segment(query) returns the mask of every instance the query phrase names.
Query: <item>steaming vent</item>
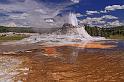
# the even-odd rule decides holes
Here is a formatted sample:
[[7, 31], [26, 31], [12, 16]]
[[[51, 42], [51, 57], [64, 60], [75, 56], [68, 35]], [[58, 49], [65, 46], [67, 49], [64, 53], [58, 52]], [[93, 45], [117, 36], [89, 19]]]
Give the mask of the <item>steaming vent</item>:
[[[19, 42], [17, 43], [35, 43], [40, 42], [44, 43], [42, 42], [49, 43], [56, 43], [54, 44], [58, 43], [62, 44], [69, 43], [73, 43], [78, 41], [79, 42], [85, 41], [98, 40], [105, 40], [105, 38], [103, 37], [93, 37], [89, 35], [85, 29], [85, 28], [83, 25], [82, 27], [78, 25], [78, 21], [76, 15], [77, 14], [71, 13], [70, 13], [68, 17], [68, 23], [66, 23], [61, 27], [63, 28], [56, 29], [58, 30], [50, 33], [40, 34], [39, 34], [32, 36], [28, 38], [26, 38]], [[47, 22], [53, 22], [53, 20], [51, 19], [46, 19]]]

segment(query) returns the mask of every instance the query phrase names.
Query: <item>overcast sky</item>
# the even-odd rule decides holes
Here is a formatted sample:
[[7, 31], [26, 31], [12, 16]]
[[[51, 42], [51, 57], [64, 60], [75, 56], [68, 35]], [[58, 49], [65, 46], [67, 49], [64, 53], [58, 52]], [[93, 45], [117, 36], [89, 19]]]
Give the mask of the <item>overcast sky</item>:
[[75, 13], [76, 14], [79, 21], [79, 23], [86, 24], [93, 26], [117, 26], [124, 25], [124, 0], [0, 0], [0, 25], [8, 25], [23, 26], [42, 27], [53, 27], [58, 25], [62, 25], [65, 21], [66, 23], [67, 13], [70, 12], [70, 11]]

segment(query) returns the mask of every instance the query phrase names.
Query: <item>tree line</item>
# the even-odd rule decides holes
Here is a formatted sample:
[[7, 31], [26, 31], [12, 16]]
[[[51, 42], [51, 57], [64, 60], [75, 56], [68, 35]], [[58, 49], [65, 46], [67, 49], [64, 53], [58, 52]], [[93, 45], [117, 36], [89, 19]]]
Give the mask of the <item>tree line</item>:
[[107, 28], [100, 27], [94, 26], [96, 27], [92, 27], [85, 25], [85, 28], [88, 33], [92, 36], [96, 36], [109, 37], [112, 35], [119, 35], [124, 36], [124, 26], [120, 26]]
[[[113, 27], [107, 28], [100, 27], [94, 26], [96, 27], [91, 27], [87, 25], [85, 25], [85, 28], [88, 33], [92, 36], [96, 36], [109, 37], [112, 35], [119, 35], [124, 36], [124, 26]], [[36, 31], [31, 27], [10, 27], [0, 26], [0, 33], [11, 32], [24, 33], [35, 33]]]
[[24, 33], [34, 33], [33, 29], [30, 27], [10, 27], [0, 26], [0, 33], [11, 32]]

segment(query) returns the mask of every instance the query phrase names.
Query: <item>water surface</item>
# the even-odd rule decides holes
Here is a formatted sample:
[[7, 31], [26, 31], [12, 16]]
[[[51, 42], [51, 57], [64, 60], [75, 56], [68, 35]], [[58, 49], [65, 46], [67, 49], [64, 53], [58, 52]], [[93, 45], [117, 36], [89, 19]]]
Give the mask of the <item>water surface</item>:
[[51, 45], [45, 45], [41, 44], [37, 47], [33, 47], [33, 49], [26, 50], [22, 52], [17, 52], [14, 54], [1, 54], [0, 57], [0, 81], [3, 82], [123, 82], [124, 80], [124, 48], [124, 41], [98, 41], [96, 42], [90, 42], [86, 44], [80, 43], [75, 44]]

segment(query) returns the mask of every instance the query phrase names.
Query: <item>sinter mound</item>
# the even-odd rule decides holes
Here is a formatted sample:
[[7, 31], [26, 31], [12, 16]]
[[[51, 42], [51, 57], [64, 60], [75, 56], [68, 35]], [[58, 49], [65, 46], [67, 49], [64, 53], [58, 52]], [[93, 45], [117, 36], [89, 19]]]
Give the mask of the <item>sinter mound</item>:
[[62, 35], [74, 35], [78, 34], [77, 28], [80, 28], [75, 26], [74, 26], [71, 24], [66, 23], [66, 24], [63, 25], [62, 28], [61, 28], [56, 32], [55, 33], [55, 34]]

